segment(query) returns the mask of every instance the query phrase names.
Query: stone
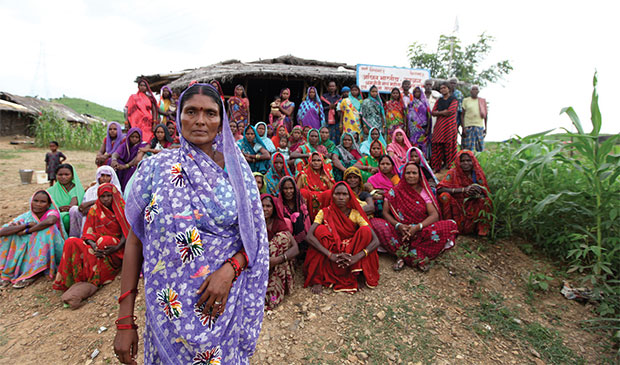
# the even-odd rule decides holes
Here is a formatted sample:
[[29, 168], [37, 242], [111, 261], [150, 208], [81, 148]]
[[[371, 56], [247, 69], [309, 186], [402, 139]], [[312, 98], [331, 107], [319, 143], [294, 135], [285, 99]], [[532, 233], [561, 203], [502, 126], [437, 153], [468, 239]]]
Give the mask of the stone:
[[520, 325], [521, 323], [522, 325], [522, 320], [521, 320], [517, 318], [513, 318], [513, 320], [515, 323]]
[[538, 358], [542, 357], [540, 355], [535, 349], [531, 348], [530, 349], [530, 353], [537, 358]]
[[386, 314], [383, 310], [376, 313], [376, 316], [379, 320], [383, 320], [386, 316]]
[[456, 359], [457, 359], [461, 360], [465, 358], [461, 355], [459, 353], [457, 356], [456, 354]]
[[358, 354], [360, 359], [364, 360], [368, 359], [369, 356], [364, 352], [359, 352]]
[[343, 323], [344, 322], [344, 318], [341, 316], [337, 318], [337, 322], [339, 323]]
[[307, 321], [308, 320], [312, 320], [316, 318], [318, 316], [314, 313], [310, 312], [308, 315]]
[[347, 358], [350, 362], [355, 363], [359, 362], [359, 359], [353, 354], [349, 354], [347, 357]]

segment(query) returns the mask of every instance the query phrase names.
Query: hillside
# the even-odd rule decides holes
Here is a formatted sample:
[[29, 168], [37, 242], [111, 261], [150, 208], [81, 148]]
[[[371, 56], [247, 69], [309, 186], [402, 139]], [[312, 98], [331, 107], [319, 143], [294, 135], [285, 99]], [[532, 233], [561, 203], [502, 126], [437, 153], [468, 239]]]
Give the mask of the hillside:
[[107, 107], [98, 104], [84, 99], [67, 97], [63, 96], [62, 98], [52, 99], [51, 101], [65, 105], [73, 109], [80, 114], [87, 114], [99, 117], [109, 121], [123, 121], [124, 117], [123, 112]]

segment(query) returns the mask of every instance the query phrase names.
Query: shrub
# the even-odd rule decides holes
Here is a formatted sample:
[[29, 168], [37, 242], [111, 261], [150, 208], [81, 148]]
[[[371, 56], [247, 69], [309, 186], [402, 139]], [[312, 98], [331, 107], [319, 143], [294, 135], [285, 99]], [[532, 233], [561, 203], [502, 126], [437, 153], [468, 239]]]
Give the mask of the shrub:
[[106, 125], [95, 123], [85, 126], [69, 123], [52, 108], [43, 110], [41, 114], [36, 119], [34, 124], [35, 144], [41, 147], [47, 147], [50, 141], [57, 141], [60, 145], [60, 149], [67, 149], [95, 151], [99, 149], [103, 140], [106, 135]]

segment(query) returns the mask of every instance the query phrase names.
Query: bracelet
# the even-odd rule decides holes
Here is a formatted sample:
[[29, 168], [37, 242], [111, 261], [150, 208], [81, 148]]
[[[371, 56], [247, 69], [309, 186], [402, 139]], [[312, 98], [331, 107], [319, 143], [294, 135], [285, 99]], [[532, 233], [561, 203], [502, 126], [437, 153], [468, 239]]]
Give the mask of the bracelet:
[[399, 225], [400, 225], [402, 224], [398, 222], [397, 224], [396, 222], [395, 229], [398, 230]]
[[118, 298], [118, 302], [119, 304], [128, 296], [133, 293], [137, 294], [138, 292], [139, 291], [135, 288], [124, 293]]
[[[132, 315], [126, 315], [128, 316], [121, 317], [116, 320], [115, 323], [117, 330], [137, 329], [138, 327], [134, 322], [137, 320], [136, 316]], [[133, 323], [129, 324], [119, 324], [118, 322], [122, 320], [127, 318], [131, 318]]]
[[284, 261], [288, 261], [288, 259], [285, 252], [284, 254], [283, 252]]
[[362, 251], [364, 252], [366, 258], [368, 255], [368, 251], [364, 248]]
[[25, 233], [28, 234], [29, 234], [29, 228], [31, 227], [26, 227], [25, 229]]
[[233, 279], [233, 283], [236, 281], [241, 273], [242, 269], [239, 264], [237, 260], [233, 257], [232, 257], [228, 259], [223, 263], [228, 263], [233, 267], [235, 274]]
[[422, 222], [420, 222], [419, 225], [420, 229], [419, 227], [420, 232], [424, 227]]
[[246, 261], [245, 269], [249, 265], [249, 261], [247, 253], [246, 253], [244, 248], [242, 248], [240, 252], [244, 257]]

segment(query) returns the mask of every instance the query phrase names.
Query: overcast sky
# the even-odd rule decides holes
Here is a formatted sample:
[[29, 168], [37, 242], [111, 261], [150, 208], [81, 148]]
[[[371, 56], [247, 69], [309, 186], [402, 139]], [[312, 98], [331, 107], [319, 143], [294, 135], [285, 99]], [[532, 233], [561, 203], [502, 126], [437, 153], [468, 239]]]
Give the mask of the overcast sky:
[[497, 38], [489, 61], [510, 60], [515, 70], [503, 81], [482, 90], [480, 95], [490, 102], [488, 140], [502, 140], [514, 135], [525, 135], [560, 126], [570, 127], [569, 117], [557, 115], [562, 107], [574, 106], [589, 131], [589, 107], [594, 69], [598, 69], [600, 101], [605, 132], [619, 133], [618, 117], [611, 115], [613, 88], [620, 83], [620, 73], [611, 67], [618, 64], [619, 48], [613, 34], [618, 34], [617, 17], [620, 6], [611, 1], [515, 1], [509, 2], [477, 1], [317, 1], [307, 2], [285, 1], [176, 1], [16, 1], [0, 0], [0, 23], [4, 28], [0, 61], [0, 90], [22, 95], [81, 97], [122, 111], [129, 94], [136, 92], [135, 77], [142, 74], [162, 73], [203, 66], [232, 58], [248, 61], [290, 54], [298, 57], [358, 64], [370, 64], [408, 67], [407, 48], [415, 40], [435, 49], [440, 34], [451, 34], [458, 16], [458, 36], [466, 43], [473, 42], [482, 31]]

